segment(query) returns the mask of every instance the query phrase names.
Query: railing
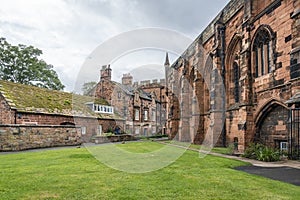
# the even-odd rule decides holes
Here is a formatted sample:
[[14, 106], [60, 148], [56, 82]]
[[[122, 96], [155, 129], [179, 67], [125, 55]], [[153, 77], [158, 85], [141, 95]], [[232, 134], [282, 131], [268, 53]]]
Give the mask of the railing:
[[289, 149], [288, 147], [289, 157], [291, 159], [300, 159], [300, 109], [291, 109], [290, 112], [290, 123], [289, 142]]

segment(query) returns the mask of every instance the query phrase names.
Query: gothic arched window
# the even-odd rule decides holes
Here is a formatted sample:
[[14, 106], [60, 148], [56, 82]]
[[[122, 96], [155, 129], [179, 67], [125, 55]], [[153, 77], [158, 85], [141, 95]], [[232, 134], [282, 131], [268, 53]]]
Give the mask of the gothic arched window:
[[235, 63], [234, 61], [233, 66], [233, 74], [234, 90], [234, 98], [236, 103], [238, 103], [240, 99], [240, 95], [239, 92], [240, 94], [239, 83], [240, 73], [239, 66], [236, 61]]
[[271, 38], [270, 34], [267, 30], [263, 29], [257, 33], [253, 45], [254, 67], [255, 65], [255, 77], [259, 77], [262, 76], [271, 72], [271, 57], [272, 59]]
[[235, 104], [240, 103], [241, 99], [241, 85], [240, 83], [241, 71], [242, 55], [241, 57], [242, 47], [242, 38], [239, 34], [235, 34], [237, 35], [234, 35], [229, 44], [227, 50], [226, 55], [227, 53], [226, 62], [226, 68], [227, 74], [226, 72], [225, 77], [227, 89], [227, 103], [230, 107], [231, 106]]

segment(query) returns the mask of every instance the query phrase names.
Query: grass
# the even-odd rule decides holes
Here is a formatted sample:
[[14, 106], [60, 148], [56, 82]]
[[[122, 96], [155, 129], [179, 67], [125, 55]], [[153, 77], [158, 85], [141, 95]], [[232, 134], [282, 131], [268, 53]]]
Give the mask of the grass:
[[[194, 144], [193, 144], [185, 142], [182, 142], [174, 140], [167, 140], [169, 141], [164, 141], [162, 142], [174, 144], [176, 145], [188, 147], [196, 149], [201, 149], [202, 147], [204, 151], [205, 149], [206, 148], [200, 145]], [[215, 147], [211, 149], [212, 152], [217, 153], [224, 154], [228, 154], [229, 150], [230, 152], [229, 148], [221, 147]]]
[[[0, 155], [0, 200], [11, 199], [297, 199], [300, 195], [299, 187], [234, 170], [233, 167], [247, 164], [242, 162], [208, 155], [204, 158], [199, 158], [198, 152], [187, 151], [177, 160], [167, 167], [152, 172], [137, 174], [128, 173], [115, 170], [108, 167], [100, 162], [91, 155], [88, 150], [84, 148], [74, 149], [53, 150], [49, 151], [33, 152], [5, 155]], [[151, 142], [133, 143], [119, 144], [118, 147], [125, 151], [142, 153], [158, 151], [165, 146], [160, 144]], [[177, 148], [173, 147], [175, 152]]]
[[102, 114], [96, 113], [92, 111], [87, 107], [86, 103], [91, 102], [98, 104], [105, 105], [109, 105], [106, 100], [92, 97], [54, 90], [51, 90], [34, 86], [16, 83], [0, 80], [0, 91], [6, 98], [12, 101], [7, 103], [9, 103], [11, 107], [15, 107], [20, 111], [44, 113], [69, 115], [73, 116], [72, 111], [74, 111], [78, 114], [82, 115], [83, 112], [87, 116], [96, 117], [106, 119], [121, 119], [118, 114], [112, 115]]

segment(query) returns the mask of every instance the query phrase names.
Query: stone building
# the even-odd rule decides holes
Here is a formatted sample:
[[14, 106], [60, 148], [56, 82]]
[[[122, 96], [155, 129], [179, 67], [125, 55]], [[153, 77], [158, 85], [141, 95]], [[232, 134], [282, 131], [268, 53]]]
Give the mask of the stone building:
[[[299, 107], [300, 63], [300, 1], [296, 0], [232, 0], [225, 7], [177, 60], [166, 70], [167, 100], [167, 109], [168, 113], [167, 130], [170, 137], [176, 137], [180, 140], [189, 140], [195, 143], [202, 143], [208, 133], [210, 141], [219, 145], [238, 144], [238, 150], [242, 152], [247, 145], [252, 142], [260, 142], [270, 146], [285, 149], [287, 144], [292, 141], [299, 146], [299, 138], [289, 138], [290, 129], [289, 118], [289, 109]], [[224, 119], [222, 127], [215, 127], [215, 123], [220, 121]], [[223, 109], [225, 113], [219, 112]]]
[[[117, 124], [115, 123], [123, 124], [123, 120], [104, 99], [96, 99], [88, 96], [84, 96], [65, 92], [52, 90], [31, 86], [14, 83], [6, 81], [0, 80], [0, 127], [7, 127], [10, 125], [22, 125], [22, 127], [36, 128], [39, 126], [43, 127], [46, 126], [49, 128], [53, 127], [53, 133], [60, 126], [73, 126], [80, 127], [82, 131], [79, 136], [81, 141], [86, 142], [90, 142], [92, 137], [100, 134], [109, 130], [114, 130]], [[100, 106], [108, 110], [104, 112], [97, 110]], [[32, 135], [32, 139], [36, 136]]]
[[[164, 88], [166, 88], [155, 80], [153, 84], [149, 81], [145, 81], [140, 84], [136, 83], [133, 83], [133, 77], [129, 74], [124, 74], [122, 78], [122, 84], [111, 80], [111, 76], [112, 70], [109, 65], [104, 65], [100, 71], [100, 80], [89, 95], [98, 98], [102, 98], [109, 102], [113, 106], [115, 111], [119, 113], [125, 120], [125, 126], [120, 126], [123, 132], [129, 133], [135, 135], [149, 136], [164, 132], [165, 128], [165, 112], [166, 98], [164, 94]], [[163, 84], [164, 80], [162, 80]]]

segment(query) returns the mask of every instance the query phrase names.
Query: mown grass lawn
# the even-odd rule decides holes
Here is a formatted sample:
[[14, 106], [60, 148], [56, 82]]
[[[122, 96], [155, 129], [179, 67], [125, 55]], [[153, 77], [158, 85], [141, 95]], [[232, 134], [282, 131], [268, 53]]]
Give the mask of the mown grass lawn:
[[[118, 171], [108, 167], [97, 160], [85, 148], [56, 150], [5, 155], [0, 155], [0, 200], [9, 199], [240, 199], [299, 199], [300, 195], [300, 188], [289, 184], [252, 175], [232, 169], [235, 166], [246, 165], [242, 162], [208, 155], [204, 158], [199, 158], [198, 152], [187, 151], [177, 160], [169, 166], [156, 171], [138, 174], [134, 174]], [[143, 153], [161, 148], [164, 145], [152, 142], [143, 142], [139, 143], [130, 143], [118, 145], [127, 151]]]
[[200, 149], [210, 151], [216, 153], [224, 154], [228, 154], [230, 151], [230, 149], [229, 148], [221, 147], [215, 147], [211, 149], [206, 148], [201, 145], [188, 143], [189, 142], [181, 142], [174, 140], [166, 140], [168, 141], [163, 141], [164, 143], [177, 145], [185, 147], [188, 147], [196, 149]]

